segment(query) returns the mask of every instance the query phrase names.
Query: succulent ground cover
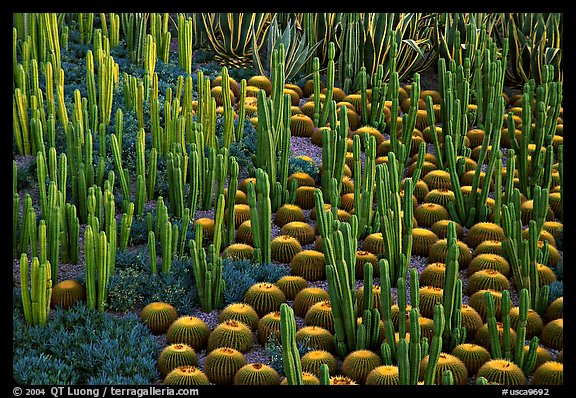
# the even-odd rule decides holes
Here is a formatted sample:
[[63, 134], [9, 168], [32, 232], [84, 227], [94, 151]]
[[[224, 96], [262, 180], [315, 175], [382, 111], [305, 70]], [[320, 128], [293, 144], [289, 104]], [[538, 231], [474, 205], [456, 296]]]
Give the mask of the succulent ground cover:
[[[561, 22], [553, 16], [479, 16], [468, 14], [321, 14], [246, 14], [244, 19], [218, 14], [28, 14], [14, 15], [13, 176], [13, 378], [20, 384], [532, 384], [563, 384], [563, 127], [561, 50], [552, 33], [546, 41], [547, 63], [537, 70], [517, 55], [530, 44], [507, 31], [517, 24], [526, 29], [543, 25], [553, 31]], [[366, 37], [384, 41], [382, 30], [405, 41], [389, 43], [389, 53], [368, 46]], [[476, 51], [452, 51], [473, 40]], [[229, 45], [238, 34], [243, 46]], [[470, 23], [483, 35], [472, 37]]]

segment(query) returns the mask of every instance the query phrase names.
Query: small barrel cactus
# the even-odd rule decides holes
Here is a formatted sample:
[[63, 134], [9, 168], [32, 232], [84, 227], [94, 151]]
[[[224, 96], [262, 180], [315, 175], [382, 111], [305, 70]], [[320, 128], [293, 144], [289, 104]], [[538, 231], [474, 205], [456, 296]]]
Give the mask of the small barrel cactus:
[[176, 343], [178, 344], [171, 344], [165, 347], [161, 352], [158, 359], [158, 368], [162, 377], [164, 377], [174, 369], [181, 366], [198, 366], [198, 356], [194, 349], [185, 344]]
[[245, 365], [237, 371], [234, 377], [234, 385], [280, 385], [280, 376], [278, 372], [270, 366], [258, 362]]
[[272, 334], [276, 337], [279, 342], [280, 340], [280, 311], [273, 311], [263, 316], [260, 320], [258, 324], [257, 331], [257, 337], [260, 344], [264, 346]]
[[317, 303], [311, 306], [306, 313], [304, 318], [306, 326], [319, 326], [324, 328], [328, 330], [332, 333], [334, 333], [334, 319], [331, 302], [329, 300], [325, 300]]
[[322, 350], [330, 352], [334, 351], [335, 347], [333, 334], [328, 330], [324, 328], [317, 326], [305, 326], [297, 330], [295, 337], [297, 341], [295, 342], [304, 344], [312, 349], [317, 350]]
[[261, 317], [273, 311], [279, 311], [280, 305], [286, 301], [286, 297], [280, 288], [274, 284], [265, 282], [261, 282], [253, 285], [247, 290], [244, 297], [244, 301], [255, 309], [259, 317]]
[[329, 352], [322, 350], [312, 350], [302, 356], [301, 361], [301, 366], [303, 371], [308, 372], [315, 375], [315, 376], [320, 377], [320, 368], [322, 364], [326, 364], [328, 367], [330, 375], [335, 375], [338, 368], [338, 364], [335, 356]]
[[348, 354], [345, 358], [342, 364], [342, 374], [360, 384], [364, 384], [368, 374], [375, 368], [382, 365], [382, 361], [379, 355], [369, 350], [356, 350]]
[[470, 248], [475, 249], [478, 245], [484, 241], [490, 240], [501, 241], [505, 240], [506, 238], [503, 228], [499, 225], [494, 223], [488, 222], [478, 222], [471, 227], [466, 233], [465, 242]]
[[217, 325], [210, 334], [207, 346], [207, 351], [209, 352], [217, 348], [224, 347], [232, 348], [244, 353], [253, 347], [253, 337], [251, 329], [245, 324], [236, 320], [227, 320]]
[[294, 300], [293, 307], [295, 315], [300, 317], [304, 317], [311, 306], [317, 303], [322, 301], [329, 300], [329, 293], [325, 290], [321, 288], [317, 287], [307, 287], [309, 288], [302, 289], [296, 296]]
[[476, 378], [483, 377], [489, 382], [497, 383], [503, 385], [526, 385], [526, 378], [521, 368], [512, 361], [504, 359], [492, 359], [483, 364], [476, 374]]
[[322, 280], [326, 279], [326, 271], [325, 258], [322, 252], [314, 250], [304, 250], [295, 254], [290, 263], [291, 271], [291, 275], [299, 276], [310, 282]]
[[166, 333], [171, 324], [178, 319], [178, 314], [176, 309], [170, 304], [163, 302], [153, 302], [146, 305], [141, 312], [141, 319], [149, 328], [153, 334], [158, 335]]
[[[451, 354], [441, 352], [438, 358], [435, 375], [435, 384], [440, 384], [442, 380], [443, 375], [446, 370], [451, 370], [453, 379], [455, 385], [465, 385], [468, 381], [468, 372], [465, 364], [457, 357]], [[422, 360], [420, 364], [420, 380], [423, 380], [426, 370], [427, 364], [428, 366], [429, 355], [426, 355]]]
[[536, 369], [533, 374], [532, 385], [563, 385], [563, 364], [560, 362], [552, 361], [548, 361], [543, 364]]
[[236, 372], [248, 363], [245, 357], [240, 351], [227, 347], [221, 347], [210, 352], [206, 357], [204, 368], [204, 371], [210, 381], [211, 382], [218, 385], [222, 384], [225, 385], [233, 384]]
[[470, 343], [463, 343], [458, 345], [452, 350], [451, 354], [460, 359], [465, 365], [467, 369], [469, 375], [475, 375], [478, 370], [483, 364], [491, 359], [491, 354], [486, 348], [476, 344]]
[[272, 260], [277, 262], [286, 264], [290, 264], [292, 260], [295, 255], [303, 250], [301, 245], [299, 241], [295, 238], [287, 235], [279, 235], [270, 242], [270, 245]]
[[309, 286], [308, 281], [304, 278], [300, 276], [292, 275], [286, 275], [277, 280], [275, 284], [280, 288], [285, 295], [287, 300], [293, 300], [298, 292], [305, 288]]
[[57, 283], [52, 287], [51, 304], [52, 307], [60, 306], [64, 309], [68, 309], [72, 307], [77, 303], [86, 299], [86, 290], [85, 286], [76, 280], [70, 279], [66, 280], [63, 280]]
[[543, 329], [541, 335], [541, 343], [545, 346], [552, 349], [557, 350], [563, 349], [563, 318], [559, 318], [551, 321], [546, 324]]
[[189, 345], [191, 347], [197, 352], [205, 348], [208, 342], [208, 338], [211, 331], [207, 324], [199, 318], [191, 316], [182, 316], [171, 324], [166, 333], [167, 339], [169, 343], [180, 343]]
[[210, 385], [209, 379], [203, 371], [197, 367], [193, 366], [186, 365], [184, 366], [180, 366], [174, 369], [169, 373], [165, 377], [162, 384], [167, 385]]
[[218, 320], [219, 323], [222, 323], [228, 320], [234, 320], [239, 321], [247, 325], [251, 330], [255, 330], [258, 324], [259, 317], [253, 307], [248, 304], [244, 303], [231, 303], [223, 309], [220, 313]]
[[398, 366], [392, 365], [382, 365], [373, 369], [367, 376], [365, 382], [366, 385], [399, 385], [399, 371]]

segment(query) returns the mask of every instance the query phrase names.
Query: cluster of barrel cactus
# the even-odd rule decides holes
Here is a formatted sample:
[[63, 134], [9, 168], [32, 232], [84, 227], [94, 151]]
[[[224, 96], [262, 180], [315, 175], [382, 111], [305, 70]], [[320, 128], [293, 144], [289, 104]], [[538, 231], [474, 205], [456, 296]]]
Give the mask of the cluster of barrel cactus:
[[[563, 384], [563, 297], [552, 296], [551, 283], [561, 282], [563, 219], [563, 86], [552, 63], [541, 68], [539, 80], [529, 79], [509, 97], [505, 89], [510, 42], [504, 37], [500, 46], [490, 39], [462, 52], [455, 37], [437, 36], [444, 44], [437, 63], [437, 89], [421, 89], [421, 74], [406, 75], [404, 42], [391, 40], [390, 55], [377, 54], [385, 64], [357, 66], [353, 43], [358, 43], [361, 15], [351, 14], [343, 25], [346, 42], [325, 44], [325, 57], [313, 56], [308, 67], [310, 77], [294, 83], [286, 80], [287, 50], [281, 40], [271, 52], [269, 73], [236, 80], [228, 62], [217, 77], [192, 68], [193, 40], [202, 41], [198, 18], [178, 16], [178, 77], [165, 81], [157, 68], [170, 64], [168, 18], [108, 14], [101, 14], [96, 28], [79, 27], [85, 46], [85, 90], [66, 85], [67, 71], [60, 63], [61, 47], [69, 45], [65, 17], [54, 14], [19, 14], [14, 27], [14, 67], [13, 258], [18, 267], [23, 316], [29, 326], [45, 326], [55, 305], [67, 309], [79, 303], [97, 311], [106, 311], [109, 282], [116, 269], [116, 253], [129, 251], [133, 219], [146, 221], [149, 274], [170, 275], [175, 260], [187, 262], [198, 292], [198, 315], [179, 313], [171, 303], [156, 299], [135, 310], [153, 334], [167, 336], [156, 363], [163, 384], [305, 385]], [[245, 292], [243, 300], [224, 306], [223, 258], [288, 268], [290, 273], [274, 282], [257, 281]], [[256, 128], [256, 146], [252, 172], [241, 169], [231, 147], [243, 141], [246, 119]], [[274, 339], [282, 345], [282, 372], [263, 362], [248, 362], [246, 354]], [[37, 196], [18, 189], [17, 158], [32, 156], [36, 166]], [[120, 21], [128, 35], [126, 45], [142, 72], [127, 72], [115, 61]], [[290, 160], [297, 155], [320, 171], [320, 179], [301, 171], [289, 173]], [[81, 264], [83, 281], [62, 278], [60, 269], [67, 264]], [[205, 39], [216, 46], [215, 25], [203, 18]], [[316, 159], [294, 151], [302, 145], [319, 146]], [[215, 311], [219, 315], [214, 327], [202, 319]], [[369, 23], [391, 25], [393, 20], [377, 19]], [[136, 164], [132, 168], [126, 156], [130, 150]], [[311, 349], [301, 356], [299, 344]], [[221, 59], [229, 49], [218, 47]]]

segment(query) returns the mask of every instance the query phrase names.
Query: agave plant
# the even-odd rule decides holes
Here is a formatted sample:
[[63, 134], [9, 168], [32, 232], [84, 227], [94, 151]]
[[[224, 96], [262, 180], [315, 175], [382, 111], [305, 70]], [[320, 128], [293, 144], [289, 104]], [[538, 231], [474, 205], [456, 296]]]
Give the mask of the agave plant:
[[202, 13], [201, 15], [206, 34], [211, 47], [215, 53], [215, 58], [218, 63], [224, 66], [231, 67], [242, 68], [250, 65], [250, 61], [252, 54], [254, 48], [259, 50], [263, 44], [268, 30], [270, 26], [271, 13]]
[[[447, 62], [453, 59], [456, 61], [456, 65], [462, 65], [465, 58], [469, 58], [471, 62], [471, 67], [473, 70], [475, 61], [482, 62], [483, 55], [488, 46], [488, 40], [490, 40], [494, 27], [500, 22], [500, 15], [492, 13], [443, 13], [434, 18], [434, 28], [435, 34], [432, 39], [440, 57], [445, 58]], [[477, 49], [480, 51], [478, 60], [475, 59]]]
[[[300, 13], [296, 19], [299, 23], [306, 34], [309, 47], [318, 42], [322, 43], [315, 51], [315, 56], [319, 58], [320, 66], [325, 67], [328, 61], [328, 46], [330, 42], [336, 42], [340, 22], [344, 14], [342, 13]], [[313, 67], [313, 63], [310, 59], [306, 64], [306, 73], [312, 73]]]
[[300, 34], [297, 29], [297, 25], [291, 20], [288, 21], [286, 27], [281, 33], [276, 15], [273, 19], [268, 32], [267, 40], [267, 44], [265, 56], [261, 56], [258, 50], [256, 36], [252, 38], [253, 45], [252, 50], [254, 64], [259, 70], [261, 75], [269, 75], [272, 68], [272, 56], [273, 50], [278, 49], [281, 43], [284, 45], [284, 61], [285, 78], [287, 82], [291, 81], [305, 64], [312, 56], [323, 41], [319, 41], [310, 46], [306, 37], [306, 32]]
[[[370, 83], [380, 64], [384, 65], [385, 74], [384, 79], [388, 79], [394, 70], [398, 72], [400, 81], [407, 76], [427, 69], [436, 59], [436, 52], [432, 51], [433, 18], [435, 14], [409, 13], [360, 13], [360, 37], [359, 42], [362, 64], [365, 68]], [[345, 51], [345, 35], [341, 35], [338, 44], [340, 51]], [[393, 53], [392, 46], [393, 41], [397, 43], [397, 52]], [[356, 87], [358, 82], [354, 81], [351, 87]], [[356, 51], [353, 47], [347, 51]]]
[[507, 71], [507, 77], [511, 83], [520, 86], [532, 79], [538, 84], [542, 83], [545, 65], [554, 65], [554, 81], [563, 81], [562, 62], [562, 40], [563, 18], [561, 13], [506, 13], [502, 18], [502, 23], [496, 33], [497, 40], [501, 42], [504, 38], [508, 38], [510, 49], [510, 67]]

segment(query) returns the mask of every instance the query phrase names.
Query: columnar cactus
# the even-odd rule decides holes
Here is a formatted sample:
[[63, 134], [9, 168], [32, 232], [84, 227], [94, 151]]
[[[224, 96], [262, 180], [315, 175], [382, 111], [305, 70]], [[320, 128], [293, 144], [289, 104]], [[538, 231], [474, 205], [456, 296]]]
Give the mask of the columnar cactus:
[[199, 222], [196, 226], [196, 233], [195, 240], [190, 240], [189, 244], [192, 262], [192, 268], [197, 286], [202, 309], [205, 313], [221, 307], [223, 303], [224, 282], [222, 278], [222, 260], [214, 244], [210, 244], [208, 257], [202, 245], [202, 226]]
[[448, 247], [445, 264], [445, 281], [443, 287], [443, 294], [442, 301], [446, 323], [443, 336], [444, 352], [451, 352], [454, 347], [466, 341], [466, 329], [462, 326], [461, 321], [462, 293], [462, 282], [458, 276], [459, 270], [459, 265], [458, 260], [459, 250], [456, 244], [456, 230], [454, 221], [448, 224]]
[[93, 227], [87, 224], [84, 235], [84, 251], [86, 259], [86, 283], [87, 305], [89, 309], [97, 309], [101, 312], [104, 312], [107, 295], [107, 287], [110, 275], [111, 264], [109, 251], [109, 243], [105, 231], [93, 231]]
[[271, 192], [267, 173], [261, 169], [256, 169], [256, 188], [251, 182], [248, 186], [248, 200], [251, 215], [250, 219], [252, 228], [254, 247], [259, 250], [261, 263], [269, 263], [272, 261], [271, 252], [271, 226], [272, 222], [271, 218], [272, 208], [270, 194]]
[[[321, 183], [324, 201], [332, 204], [333, 208], [340, 205], [332, 202], [330, 194], [337, 193], [334, 198], [339, 198], [342, 184], [342, 178], [344, 173], [345, 157], [347, 150], [348, 126], [346, 106], [340, 106], [340, 126], [336, 129], [326, 130], [322, 132], [322, 170]], [[331, 184], [336, 184], [337, 192], [331, 189]]]
[[[410, 151], [412, 144], [412, 136], [416, 122], [416, 115], [418, 108], [418, 103], [420, 96], [420, 74], [414, 73], [412, 85], [410, 92], [410, 106], [409, 111], [402, 116], [402, 134], [399, 140], [393, 139], [390, 141], [391, 145], [391, 151], [395, 154], [402, 169], [407, 166], [407, 161], [410, 156]], [[393, 106], [391, 117], [391, 125], [390, 136], [395, 137], [397, 133], [396, 126], [396, 119], [398, 115], [396, 106], [398, 99], [397, 100], [398, 85], [398, 73], [393, 71], [391, 79], [391, 92], [394, 96], [392, 100]]]
[[[336, 352], [343, 358], [357, 347], [357, 340], [356, 303], [354, 290], [355, 278], [355, 260], [357, 248], [358, 230], [358, 220], [355, 214], [351, 218], [350, 223], [333, 222], [334, 218], [333, 213], [329, 210], [325, 210], [321, 192], [318, 188], [314, 194], [316, 211], [319, 228], [323, 243], [323, 249], [326, 260], [326, 272], [334, 321], [336, 345]], [[364, 340], [363, 346], [370, 343], [365, 340], [366, 333], [371, 329], [366, 329], [361, 335]], [[362, 328], [366, 328], [368, 320], [364, 320]]]
[[[433, 318], [434, 322], [434, 333], [429, 350], [429, 357], [424, 376], [424, 385], [431, 385], [435, 383], [436, 366], [439, 358], [442, 346], [442, 336], [445, 324], [444, 311], [441, 304], [437, 303], [434, 308], [434, 314]], [[436, 380], [437, 384], [441, 380]]]
[[[390, 269], [390, 280], [394, 283], [401, 277], [406, 276], [411, 256], [412, 242], [413, 208], [413, 202], [409, 200], [404, 201], [402, 210], [398, 177], [401, 173], [395, 155], [392, 151], [389, 155], [389, 165], [384, 163], [376, 166], [376, 180], [377, 208], [380, 219], [380, 228], [385, 240], [385, 247], [384, 254], [388, 261]], [[412, 178], [406, 178], [404, 182], [404, 196], [410, 198], [413, 193]], [[400, 215], [403, 209], [403, 219]]]
[[358, 217], [358, 221], [360, 228], [359, 237], [362, 237], [373, 232], [372, 227], [372, 223], [374, 190], [376, 147], [375, 137], [371, 136], [365, 137], [366, 141], [365, 148], [364, 171], [362, 174], [361, 157], [361, 137], [358, 135], [354, 135], [353, 143], [354, 163], [354, 214]]
[[302, 374], [302, 369], [300, 359], [300, 355], [296, 344], [296, 340], [295, 336], [296, 332], [296, 326], [293, 309], [285, 303], [280, 304], [280, 331], [282, 350], [283, 368], [289, 385], [303, 385]]
[[38, 257], [32, 257], [32, 267], [29, 281], [29, 271], [28, 258], [26, 254], [22, 253], [20, 260], [20, 274], [21, 294], [25, 319], [29, 325], [34, 325], [45, 326], [49, 315], [52, 288], [51, 267], [49, 262], [45, 261], [41, 263]]
[[546, 215], [548, 204], [548, 190], [536, 186], [533, 193], [534, 201], [532, 217], [528, 224], [528, 239], [522, 239], [522, 224], [520, 210], [520, 193], [518, 189], [514, 189], [508, 204], [502, 206], [502, 225], [507, 239], [502, 242], [502, 247], [511, 266], [513, 277], [519, 289], [527, 288], [530, 296], [530, 307], [542, 315], [546, 309], [545, 305], [537, 304], [547, 302], [544, 297], [547, 293], [546, 289], [540, 289], [538, 279], [537, 264], [546, 263], [548, 258], [548, 242], [545, 240], [541, 249], [538, 244], [539, 238]]
[[[519, 143], [514, 134], [510, 134], [511, 147], [517, 155], [519, 186], [521, 192], [529, 199], [533, 199], [534, 188], [539, 185], [543, 188], [550, 188], [553, 155], [552, 138], [555, 133], [555, 128], [562, 101], [562, 87], [561, 82], [554, 82], [550, 73], [545, 73], [542, 85], [535, 86], [534, 80], [525, 83], [522, 98], [522, 124], [520, 128], [522, 132]], [[515, 123], [509, 113], [508, 118], [508, 129], [515, 129]], [[528, 145], [534, 143], [535, 151], [529, 151]], [[535, 125], [532, 129], [533, 118], [535, 118]], [[530, 164], [527, 163], [530, 156]]]

